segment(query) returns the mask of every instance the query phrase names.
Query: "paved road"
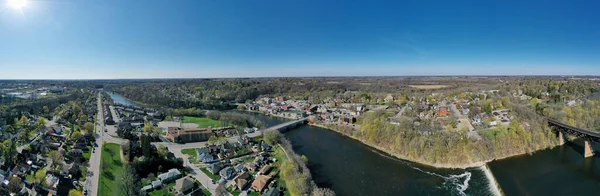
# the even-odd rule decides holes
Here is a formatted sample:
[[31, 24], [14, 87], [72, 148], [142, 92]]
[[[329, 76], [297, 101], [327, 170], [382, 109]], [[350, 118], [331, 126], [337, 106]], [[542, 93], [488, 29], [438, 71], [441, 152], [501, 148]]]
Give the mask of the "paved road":
[[460, 127], [460, 124], [463, 124], [467, 126], [468, 130], [469, 131], [473, 131], [475, 129], [471, 124], [469, 118], [461, 114], [459, 110], [457, 108], [455, 104], [450, 104], [453, 112], [454, 114], [461, 122], [457, 127]]
[[95, 135], [98, 146], [95, 151], [91, 156], [89, 162], [90, 165], [88, 171], [92, 172], [92, 176], [87, 178], [86, 181], [88, 189], [89, 195], [93, 196], [97, 196], [97, 192], [98, 188], [100, 171], [99, 170], [100, 168], [101, 152], [103, 140], [104, 120], [103, 112], [101, 103], [102, 97], [101, 92], [98, 95], [98, 104], [97, 102], [98, 108], [97, 121]]

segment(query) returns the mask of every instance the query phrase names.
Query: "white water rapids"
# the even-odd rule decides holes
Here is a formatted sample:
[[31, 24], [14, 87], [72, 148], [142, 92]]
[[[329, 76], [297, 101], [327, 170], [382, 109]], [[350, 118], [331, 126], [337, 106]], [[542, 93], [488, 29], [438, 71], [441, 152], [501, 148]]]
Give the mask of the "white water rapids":
[[[426, 174], [439, 177], [445, 180], [444, 185], [449, 185], [453, 187], [460, 195], [466, 195], [465, 191], [469, 188], [469, 182], [471, 179], [472, 173], [466, 170], [463, 174], [445, 176], [435, 173], [423, 170], [417, 167], [413, 166], [407, 161], [397, 159], [381, 153], [377, 151], [373, 150], [372, 151], [380, 155], [393, 160], [399, 161], [404, 164], [415, 170], [419, 171]], [[483, 171], [488, 181], [488, 185], [491, 194], [497, 196], [501, 196], [502, 194], [496, 182], [496, 181], [491, 172], [486, 166], [482, 166], [478, 168]]]

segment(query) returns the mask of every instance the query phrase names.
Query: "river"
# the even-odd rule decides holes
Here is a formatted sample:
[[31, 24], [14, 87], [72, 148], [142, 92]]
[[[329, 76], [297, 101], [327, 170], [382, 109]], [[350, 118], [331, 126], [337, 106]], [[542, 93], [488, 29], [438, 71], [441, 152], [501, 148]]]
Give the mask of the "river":
[[[339, 195], [492, 195], [498, 190], [491, 182], [494, 178], [486, 175], [484, 168], [456, 169], [440, 169], [394, 158], [350, 138], [333, 131], [308, 125], [299, 127], [285, 133], [286, 137], [290, 140], [296, 153], [307, 156], [309, 162], [308, 166], [318, 186], [331, 188]], [[492, 162], [487, 165], [504, 193], [510, 195], [594, 195], [600, 191], [600, 161], [598, 156], [591, 158], [584, 159], [582, 155], [582, 141], [578, 140], [557, 148], [539, 151], [531, 155], [523, 155]], [[252, 114], [264, 122], [267, 127], [275, 125], [288, 120], [256, 114]], [[594, 147], [600, 150], [600, 145]]]
[[133, 106], [137, 106], [137, 105], [128, 99], [119, 94], [110, 92], [107, 92], [110, 96], [113, 101], [114, 102], [119, 104]]

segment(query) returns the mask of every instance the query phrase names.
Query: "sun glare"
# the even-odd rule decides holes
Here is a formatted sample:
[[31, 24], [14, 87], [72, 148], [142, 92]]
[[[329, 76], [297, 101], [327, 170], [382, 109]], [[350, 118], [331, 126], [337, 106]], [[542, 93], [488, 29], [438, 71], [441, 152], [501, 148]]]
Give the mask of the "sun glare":
[[14, 9], [19, 10], [20, 10], [28, 4], [27, 0], [7, 0], [7, 2], [8, 6]]

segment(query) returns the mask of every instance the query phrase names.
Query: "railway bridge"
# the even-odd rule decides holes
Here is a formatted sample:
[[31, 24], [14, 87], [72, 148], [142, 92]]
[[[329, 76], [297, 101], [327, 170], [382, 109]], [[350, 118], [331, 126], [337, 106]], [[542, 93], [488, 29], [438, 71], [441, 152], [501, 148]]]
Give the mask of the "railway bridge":
[[571, 126], [557, 121], [553, 119], [545, 118], [545, 119], [550, 125], [554, 127], [553, 130], [557, 131], [559, 139], [560, 145], [564, 145], [567, 141], [566, 134], [573, 135], [580, 138], [584, 138], [584, 157], [586, 158], [594, 155], [594, 152], [591, 146], [590, 142], [595, 142], [600, 143], [600, 133], [598, 132], [588, 130]]

